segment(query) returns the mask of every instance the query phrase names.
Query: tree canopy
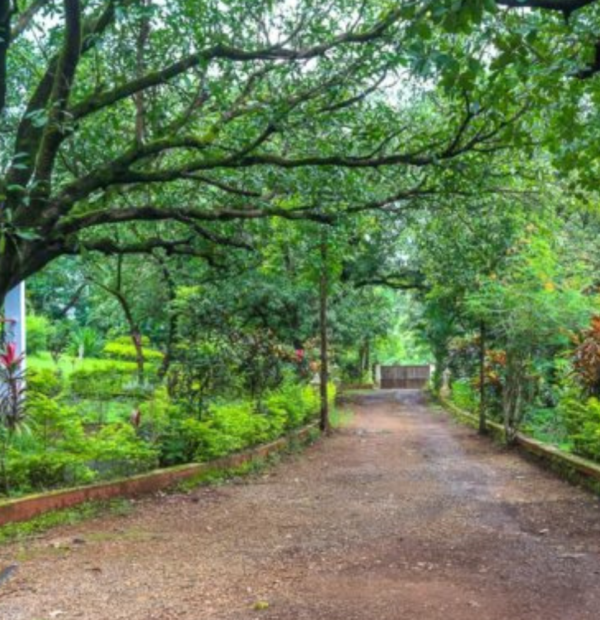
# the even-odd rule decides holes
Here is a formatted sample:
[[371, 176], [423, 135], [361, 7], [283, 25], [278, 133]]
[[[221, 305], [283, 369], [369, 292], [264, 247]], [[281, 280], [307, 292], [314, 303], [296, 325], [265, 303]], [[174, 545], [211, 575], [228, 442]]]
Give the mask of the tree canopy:
[[[427, 3], [333, 2], [323, 7], [320, 3], [226, 2], [175, 2], [166, 4], [144, 0], [37, 2], [17, 6], [8, 0], [2, 3], [6, 36], [2, 38], [0, 189], [2, 200], [0, 287], [3, 295], [20, 280], [36, 272], [58, 256], [95, 251], [103, 254], [163, 252], [209, 259], [214, 245], [239, 246], [252, 234], [252, 220], [275, 217], [332, 224], [341, 217], [376, 209], [391, 212], [443, 196], [496, 190], [495, 183], [465, 187], [464, 176], [484, 178], [509, 146], [529, 142], [527, 128], [520, 122], [531, 104], [528, 88], [517, 88], [508, 96], [509, 79], [470, 52], [488, 30], [480, 3], [431, 11]], [[469, 31], [481, 21], [482, 34], [455, 34], [464, 18]]]

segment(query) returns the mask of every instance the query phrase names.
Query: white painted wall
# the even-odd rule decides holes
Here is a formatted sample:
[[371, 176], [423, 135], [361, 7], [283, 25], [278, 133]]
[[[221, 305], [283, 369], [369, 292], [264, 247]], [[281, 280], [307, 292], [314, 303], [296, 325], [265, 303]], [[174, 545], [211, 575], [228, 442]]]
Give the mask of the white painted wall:
[[10, 340], [16, 342], [18, 355], [26, 353], [26, 326], [25, 322], [26, 318], [25, 309], [25, 284], [24, 281], [7, 294], [5, 302], [5, 319], [12, 321], [8, 328], [10, 331]]

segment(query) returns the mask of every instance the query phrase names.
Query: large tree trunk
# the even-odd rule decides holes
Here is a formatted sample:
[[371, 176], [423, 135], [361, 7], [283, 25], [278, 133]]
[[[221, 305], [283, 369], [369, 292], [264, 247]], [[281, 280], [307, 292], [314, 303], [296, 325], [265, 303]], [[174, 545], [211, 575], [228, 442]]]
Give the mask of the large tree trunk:
[[[14, 242], [14, 238], [7, 238], [3, 240], [4, 251], [0, 253], [0, 307], [3, 307], [4, 301], [9, 291], [32, 275], [39, 272], [47, 265], [63, 253], [63, 248], [57, 244], [40, 240], [30, 241], [18, 241], [18, 248]], [[0, 210], [0, 224], [2, 221], [2, 215]]]
[[327, 247], [327, 241], [326, 234], [324, 231], [320, 248], [322, 265], [321, 265], [320, 288], [320, 355], [321, 359], [320, 382], [320, 395], [321, 399], [320, 422], [320, 427], [321, 431], [327, 433], [330, 429], [328, 394], [329, 371], [328, 366], [329, 361], [328, 356], [327, 311], [328, 298]]
[[11, 241], [5, 238], [3, 242], [4, 246], [4, 252], [0, 254], [0, 307], [3, 308], [5, 299], [9, 292], [23, 280], [19, 275], [21, 271], [21, 267], [18, 254]]

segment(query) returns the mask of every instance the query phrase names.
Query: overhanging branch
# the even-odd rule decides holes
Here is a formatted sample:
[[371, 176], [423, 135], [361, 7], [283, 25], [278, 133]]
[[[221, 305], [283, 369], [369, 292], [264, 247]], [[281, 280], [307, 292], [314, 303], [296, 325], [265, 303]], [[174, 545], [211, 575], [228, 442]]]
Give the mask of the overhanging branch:
[[511, 8], [536, 8], [562, 12], [565, 13], [571, 13], [590, 5], [597, 3], [597, 0], [497, 0], [497, 4]]
[[182, 207], [174, 209], [167, 209], [154, 206], [144, 206], [118, 209], [103, 209], [80, 216], [72, 217], [59, 224], [55, 230], [55, 235], [64, 236], [76, 233], [86, 229], [107, 224], [114, 224], [141, 221], [177, 221], [188, 224], [190, 221], [219, 222], [239, 220], [260, 219], [275, 217], [291, 220], [310, 220], [325, 224], [332, 224], [335, 220], [334, 216], [301, 209], [289, 210], [273, 208], [259, 209], [224, 209], [217, 211], [204, 211], [191, 207]]

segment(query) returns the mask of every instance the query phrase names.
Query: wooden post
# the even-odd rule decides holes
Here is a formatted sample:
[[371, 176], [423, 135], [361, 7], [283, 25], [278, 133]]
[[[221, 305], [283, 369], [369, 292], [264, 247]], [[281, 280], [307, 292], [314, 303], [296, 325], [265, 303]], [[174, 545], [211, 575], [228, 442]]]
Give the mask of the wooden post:
[[320, 247], [321, 257], [320, 294], [319, 293], [320, 307], [319, 317], [320, 319], [320, 356], [321, 360], [320, 379], [320, 396], [321, 400], [320, 415], [320, 428], [322, 432], [327, 433], [330, 429], [328, 394], [328, 382], [329, 378], [328, 359], [327, 309], [328, 299], [328, 267], [327, 263], [328, 253], [327, 235], [325, 230], [323, 230]]
[[378, 362], [374, 367], [374, 386], [379, 389], [381, 389], [381, 366]]
[[[7, 327], [9, 334], [8, 340], [16, 344], [17, 355], [24, 355], [26, 351], [26, 333], [25, 292], [25, 283], [23, 282], [9, 292], [5, 300], [5, 318], [8, 322]], [[21, 368], [25, 371], [25, 359]]]

